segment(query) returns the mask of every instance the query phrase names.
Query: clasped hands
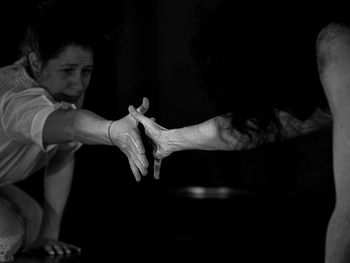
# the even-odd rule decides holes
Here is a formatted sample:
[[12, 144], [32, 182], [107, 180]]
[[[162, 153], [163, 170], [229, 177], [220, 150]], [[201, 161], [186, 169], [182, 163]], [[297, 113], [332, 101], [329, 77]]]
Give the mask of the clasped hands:
[[128, 158], [130, 167], [136, 180], [140, 182], [141, 178], [140, 172], [144, 177], [148, 172], [149, 163], [145, 155], [145, 149], [142, 142], [138, 125], [140, 122], [144, 127], [145, 133], [149, 138], [153, 145], [154, 169], [154, 178], [159, 179], [160, 170], [162, 159], [168, 156], [172, 153], [169, 141], [169, 132], [172, 130], [167, 130], [156, 123], [153, 118], [149, 118], [143, 115], [149, 110], [149, 102], [147, 98], [143, 98], [143, 102], [141, 106], [136, 109], [132, 106], [129, 106], [129, 114], [123, 118], [112, 123], [111, 129], [112, 141]]

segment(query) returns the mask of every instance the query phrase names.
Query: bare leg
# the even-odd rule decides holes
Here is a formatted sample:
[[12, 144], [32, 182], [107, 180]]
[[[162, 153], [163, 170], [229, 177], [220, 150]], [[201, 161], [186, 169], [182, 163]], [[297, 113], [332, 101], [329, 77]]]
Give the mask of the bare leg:
[[23, 218], [25, 222], [25, 227], [24, 246], [34, 241], [38, 236], [41, 224], [43, 213], [41, 206], [29, 195], [15, 185], [8, 185], [0, 188], [0, 196], [1, 196], [11, 202], [17, 210], [18, 212]]
[[326, 263], [341, 263], [350, 262], [350, 29], [342, 25], [334, 24], [329, 24], [319, 35], [317, 43], [318, 60], [318, 64], [320, 76], [333, 116], [333, 163], [336, 192], [336, 205], [328, 226], [326, 246]]
[[15, 207], [9, 202], [6, 199], [0, 198], [0, 262], [13, 261], [13, 255], [19, 250], [23, 243], [25, 229], [25, 225], [24, 220], [20, 215]]

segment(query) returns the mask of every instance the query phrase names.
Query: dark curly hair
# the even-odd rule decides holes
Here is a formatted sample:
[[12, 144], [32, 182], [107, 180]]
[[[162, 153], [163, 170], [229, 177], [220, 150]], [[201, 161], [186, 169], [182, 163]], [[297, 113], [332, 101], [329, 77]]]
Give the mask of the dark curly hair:
[[195, 61], [199, 86], [205, 89], [208, 95], [215, 103], [217, 110], [216, 114], [230, 114], [232, 127], [248, 138], [257, 137], [265, 138], [262, 136], [254, 136], [273, 132], [277, 139], [280, 135], [281, 127], [277, 114], [277, 110], [284, 110], [301, 120], [305, 120], [314, 112], [317, 107], [328, 107], [318, 75], [315, 45], [317, 34], [326, 22], [319, 19], [310, 22], [309, 14], [295, 13], [291, 12], [293, 16], [284, 10], [274, 11], [267, 6], [253, 8], [239, 6], [235, 1], [223, 0], [210, 8], [199, 5], [195, 10], [195, 19], [193, 36], [190, 46]]

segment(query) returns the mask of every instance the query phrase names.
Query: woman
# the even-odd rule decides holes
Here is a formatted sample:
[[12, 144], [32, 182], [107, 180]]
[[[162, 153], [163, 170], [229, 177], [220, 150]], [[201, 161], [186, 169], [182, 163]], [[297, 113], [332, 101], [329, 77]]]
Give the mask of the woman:
[[[91, 35], [91, 28], [87, 28], [86, 21], [77, 16], [77, 12], [68, 12], [69, 7], [58, 4], [44, 11], [32, 24], [22, 47], [23, 57], [12, 65], [0, 69], [0, 261], [12, 260], [14, 254], [22, 248], [26, 251], [43, 248], [50, 255], [67, 255], [80, 249], [75, 246], [59, 240], [60, 224], [70, 190], [74, 165], [74, 153], [83, 144], [98, 145], [115, 145], [127, 156], [132, 171], [137, 181], [141, 179], [139, 174], [146, 175], [148, 164], [137, 126], [137, 122], [128, 115], [118, 120], [107, 120], [89, 111], [82, 108], [85, 93], [89, 85], [93, 66], [93, 51], [95, 40]], [[25, 179], [45, 166], [44, 199], [43, 210], [35, 200], [14, 184]], [[139, 111], [144, 114], [150, 105], [145, 97]]]

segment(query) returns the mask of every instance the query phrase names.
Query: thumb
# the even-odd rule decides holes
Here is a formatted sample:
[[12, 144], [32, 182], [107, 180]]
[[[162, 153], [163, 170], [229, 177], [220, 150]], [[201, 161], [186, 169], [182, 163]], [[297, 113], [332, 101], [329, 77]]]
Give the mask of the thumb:
[[128, 110], [131, 115], [131, 116], [137, 120], [139, 120], [141, 114], [140, 112], [136, 110], [134, 106], [130, 105], [128, 108]]
[[130, 105], [128, 109], [131, 116], [132, 117], [137, 121], [141, 123], [148, 132], [153, 132], [151, 131], [157, 130], [159, 125], [155, 123], [152, 119], [145, 116], [139, 112], [131, 105]]
[[147, 97], [144, 97], [142, 103], [142, 105], [136, 110], [142, 114], [144, 114], [148, 111], [149, 107], [149, 101]]
[[134, 108], [134, 106], [130, 105], [128, 108], [128, 110], [130, 114], [136, 121], [140, 122], [145, 126], [147, 125], [149, 120], [148, 119], [147, 117], [146, 117]]

